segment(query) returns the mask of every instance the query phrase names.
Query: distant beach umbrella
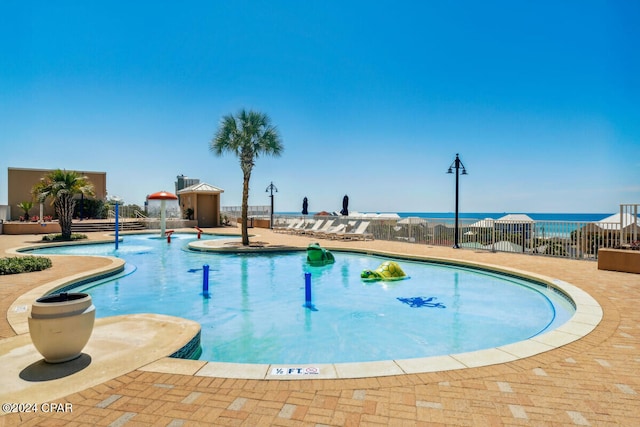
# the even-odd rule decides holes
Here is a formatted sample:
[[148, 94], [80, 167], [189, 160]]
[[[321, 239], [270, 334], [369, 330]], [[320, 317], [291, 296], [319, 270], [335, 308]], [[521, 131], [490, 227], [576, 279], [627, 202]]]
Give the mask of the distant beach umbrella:
[[346, 194], [343, 198], [342, 206], [342, 210], [340, 211], [341, 215], [347, 216], [348, 214], [348, 207], [349, 199], [347, 195]]
[[302, 205], [302, 214], [304, 215], [308, 215], [308, 201], [307, 197], [304, 197]]

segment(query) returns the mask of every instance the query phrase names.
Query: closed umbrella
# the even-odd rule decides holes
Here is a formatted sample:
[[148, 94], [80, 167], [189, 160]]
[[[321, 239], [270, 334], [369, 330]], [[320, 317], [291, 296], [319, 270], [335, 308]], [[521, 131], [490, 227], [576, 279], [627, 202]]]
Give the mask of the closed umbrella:
[[348, 214], [348, 205], [349, 199], [347, 195], [343, 196], [342, 209], [340, 212], [342, 215], [347, 216]]
[[308, 215], [308, 201], [307, 197], [304, 197], [302, 205], [302, 214], [304, 215]]

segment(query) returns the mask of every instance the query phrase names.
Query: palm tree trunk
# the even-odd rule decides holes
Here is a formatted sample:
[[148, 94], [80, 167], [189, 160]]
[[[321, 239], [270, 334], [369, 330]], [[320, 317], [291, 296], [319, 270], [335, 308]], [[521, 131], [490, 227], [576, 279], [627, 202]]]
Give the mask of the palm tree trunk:
[[241, 215], [242, 219], [242, 223], [241, 227], [242, 233], [242, 246], [249, 246], [248, 227], [248, 201], [249, 189], [250, 173], [245, 173], [244, 176], [243, 186], [242, 207], [242, 211]]
[[65, 240], [71, 240], [71, 230], [73, 214], [73, 210], [75, 205], [75, 202], [72, 197], [59, 197], [55, 203], [55, 209], [58, 216], [61, 229], [62, 238]]

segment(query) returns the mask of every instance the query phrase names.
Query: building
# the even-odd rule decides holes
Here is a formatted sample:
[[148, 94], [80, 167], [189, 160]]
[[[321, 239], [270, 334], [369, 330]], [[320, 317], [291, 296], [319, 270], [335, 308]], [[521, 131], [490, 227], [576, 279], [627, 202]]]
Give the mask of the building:
[[[40, 215], [40, 209], [33, 197], [31, 193], [33, 187], [47, 174], [54, 170], [48, 169], [10, 168], [8, 170], [8, 199], [7, 197], [11, 220], [18, 220], [23, 213], [17, 206], [19, 204], [23, 202], [34, 202], [34, 207], [30, 213], [33, 215]], [[106, 199], [107, 192], [106, 187], [106, 172], [97, 172], [75, 171], [87, 177], [94, 187], [95, 195], [92, 199], [98, 200], [102, 200]], [[55, 216], [54, 208], [49, 200], [43, 204], [43, 209], [42, 216], [46, 215]]]
[[199, 227], [216, 227], [220, 225], [220, 195], [225, 191], [221, 189], [206, 183], [198, 183], [179, 190], [177, 193], [182, 211], [191, 210], [193, 217], [197, 222]]
[[524, 240], [529, 239], [532, 235], [533, 228], [536, 222], [526, 214], [508, 214], [494, 221], [494, 225], [497, 232], [501, 233], [501, 239], [506, 239], [506, 236], [515, 235], [519, 236], [522, 240], [519, 242], [524, 244]]
[[200, 183], [200, 180], [196, 178], [189, 178], [181, 174], [177, 176], [177, 179], [175, 183], [175, 191], [177, 195], [180, 190], [181, 190], [187, 187], [189, 187]]

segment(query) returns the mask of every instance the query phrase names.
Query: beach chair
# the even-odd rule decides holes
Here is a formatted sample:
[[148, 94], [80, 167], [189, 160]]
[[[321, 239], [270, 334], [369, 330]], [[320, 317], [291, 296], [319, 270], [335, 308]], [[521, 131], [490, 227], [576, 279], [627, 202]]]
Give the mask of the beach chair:
[[299, 231], [305, 228], [308, 224], [305, 220], [301, 220], [301, 221], [297, 223], [293, 226], [284, 230], [285, 233], [290, 234], [295, 234]]
[[335, 233], [331, 234], [331, 238], [350, 240], [367, 240], [367, 238], [373, 240], [373, 233], [367, 233], [366, 230], [371, 222], [368, 221], [363, 221], [352, 231], [347, 231]]
[[281, 226], [275, 227], [272, 229], [276, 232], [285, 232], [294, 228], [300, 225], [303, 221], [301, 220], [294, 220], [296, 219], [289, 221], [288, 224]]
[[310, 227], [304, 228], [298, 231], [295, 233], [301, 235], [305, 234], [309, 234], [319, 230], [322, 225], [326, 221], [322, 220], [317, 220], [313, 226], [309, 228]]
[[313, 234], [314, 237], [323, 238], [330, 238], [332, 234], [340, 232], [346, 229], [347, 225], [347, 224], [342, 223], [344, 224], [339, 224], [324, 231], [317, 232]]
[[317, 230], [312, 231], [310, 230], [306, 235], [312, 236], [316, 236], [320, 233], [324, 233], [332, 227], [335, 220], [327, 220], [326, 223]]
[[313, 220], [303, 220], [303, 221], [299, 226], [294, 228], [295, 229], [290, 230], [290, 234], [298, 234], [306, 230], [310, 229], [314, 226], [315, 220], [311, 219]]

